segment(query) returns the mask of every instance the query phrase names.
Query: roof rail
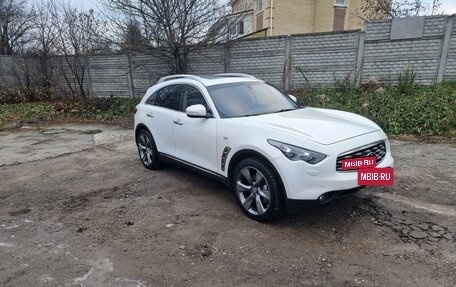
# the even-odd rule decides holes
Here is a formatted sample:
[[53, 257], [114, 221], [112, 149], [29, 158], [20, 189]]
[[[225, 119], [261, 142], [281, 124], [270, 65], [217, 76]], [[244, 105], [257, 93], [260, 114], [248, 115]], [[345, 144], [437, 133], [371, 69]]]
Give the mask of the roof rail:
[[221, 74], [216, 74], [213, 76], [222, 77], [239, 77], [253, 79], [257, 79], [257, 78], [251, 75], [243, 73], [219, 73]]
[[176, 79], [180, 79], [184, 78], [198, 80], [196, 81], [201, 81], [201, 78], [197, 76], [188, 74], [175, 74], [177, 75], [172, 75], [163, 77], [157, 82], [160, 83], [167, 81]]

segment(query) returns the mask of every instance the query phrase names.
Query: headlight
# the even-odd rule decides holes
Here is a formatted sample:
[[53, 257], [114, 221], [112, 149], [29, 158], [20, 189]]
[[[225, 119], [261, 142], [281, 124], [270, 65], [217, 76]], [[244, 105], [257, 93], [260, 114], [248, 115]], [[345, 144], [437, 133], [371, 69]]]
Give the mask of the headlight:
[[295, 161], [302, 160], [310, 164], [315, 164], [321, 161], [326, 158], [326, 155], [310, 150], [284, 143], [269, 139], [268, 138], [268, 143], [277, 148], [289, 159]]

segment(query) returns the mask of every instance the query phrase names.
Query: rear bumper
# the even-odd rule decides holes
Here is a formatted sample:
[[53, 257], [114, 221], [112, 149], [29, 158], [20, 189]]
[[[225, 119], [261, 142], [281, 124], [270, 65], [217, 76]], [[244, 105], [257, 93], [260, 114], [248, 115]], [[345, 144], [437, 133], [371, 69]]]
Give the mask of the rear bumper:
[[310, 206], [323, 205], [328, 203], [335, 199], [343, 197], [356, 192], [364, 188], [364, 186], [360, 186], [351, 189], [334, 191], [327, 192], [321, 195], [318, 199], [312, 200], [285, 199], [285, 204], [287, 212], [291, 214], [297, 213], [301, 211], [306, 207]]

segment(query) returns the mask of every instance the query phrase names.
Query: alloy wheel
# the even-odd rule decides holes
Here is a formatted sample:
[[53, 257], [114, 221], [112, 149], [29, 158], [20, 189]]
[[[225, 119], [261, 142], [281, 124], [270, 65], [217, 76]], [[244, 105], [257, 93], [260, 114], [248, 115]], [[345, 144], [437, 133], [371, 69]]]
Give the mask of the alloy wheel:
[[144, 134], [140, 134], [138, 141], [138, 146], [140, 157], [143, 163], [148, 166], [152, 164], [154, 157], [152, 143], [150, 139]]
[[268, 182], [262, 173], [257, 169], [251, 166], [248, 166], [241, 169], [237, 176], [236, 181], [236, 187], [237, 195], [244, 209], [248, 212], [253, 215], [263, 215], [267, 211], [270, 206], [271, 200], [271, 194]]

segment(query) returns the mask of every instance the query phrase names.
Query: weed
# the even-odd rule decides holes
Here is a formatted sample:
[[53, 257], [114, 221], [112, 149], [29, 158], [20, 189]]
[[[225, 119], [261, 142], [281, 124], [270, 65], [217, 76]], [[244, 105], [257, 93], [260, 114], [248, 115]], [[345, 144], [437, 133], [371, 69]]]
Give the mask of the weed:
[[343, 92], [333, 88], [321, 88], [309, 90], [293, 91], [294, 95], [298, 97], [300, 103], [306, 106], [320, 107], [348, 111], [363, 115], [373, 120], [383, 128], [389, 135], [406, 134], [419, 134], [430, 135], [453, 134], [456, 129], [456, 82], [446, 82], [427, 86], [411, 84], [408, 80], [409, 85], [405, 93], [404, 86], [384, 85], [376, 90], [359, 88], [348, 89]]

